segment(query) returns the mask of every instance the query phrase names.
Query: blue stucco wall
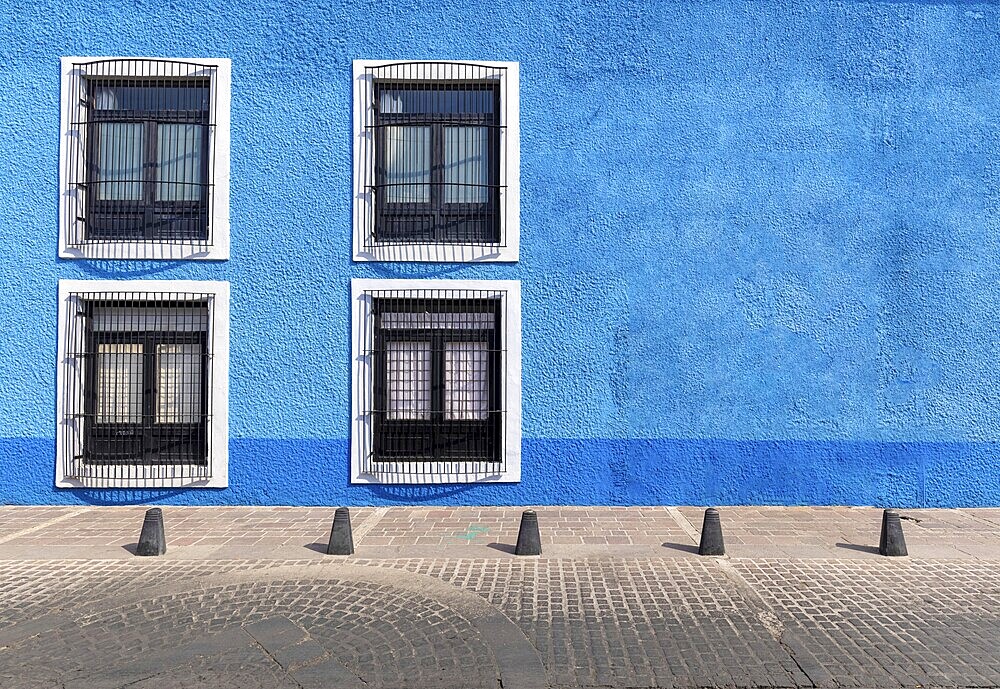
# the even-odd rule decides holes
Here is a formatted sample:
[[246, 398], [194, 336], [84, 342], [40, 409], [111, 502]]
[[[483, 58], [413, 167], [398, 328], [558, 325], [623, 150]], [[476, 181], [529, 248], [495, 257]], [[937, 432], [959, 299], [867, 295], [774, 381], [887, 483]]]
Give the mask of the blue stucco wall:
[[[0, 224], [5, 241], [0, 280], [0, 502], [162, 502], [192, 504], [383, 504], [420, 502], [477, 504], [822, 503], [950, 506], [1000, 504], [1000, 341], [996, 311], [1000, 298], [1000, 114], [996, 65], [1000, 63], [1000, 9], [982, 2], [667, 2], [422, 0], [370, 2], [0, 1], [4, 69], [0, 71]], [[225, 490], [151, 491], [56, 490], [53, 486], [57, 281], [62, 278], [225, 279], [232, 283], [230, 487]], [[523, 293], [523, 481], [516, 485], [416, 487], [349, 486], [349, 278], [406, 276], [521, 280]], [[221, 264], [57, 260], [59, 58], [64, 55], [232, 57], [232, 259]], [[353, 58], [518, 60], [521, 64], [521, 261], [513, 266], [352, 264], [350, 252], [351, 62]]]

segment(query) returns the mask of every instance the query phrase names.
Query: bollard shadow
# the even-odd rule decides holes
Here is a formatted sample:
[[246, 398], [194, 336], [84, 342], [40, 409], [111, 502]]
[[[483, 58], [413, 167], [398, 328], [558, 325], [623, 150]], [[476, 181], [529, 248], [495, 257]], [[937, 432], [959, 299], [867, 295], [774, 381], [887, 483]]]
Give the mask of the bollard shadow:
[[131, 554], [136, 556], [137, 552], [138, 543], [131, 543], [123, 545], [121, 547]]
[[879, 555], [879, 547], [846, 543], [836, 543], [834, 547], [861, 552]]
[[668, 542], [664, 542], [662, 547], [676, 550], [697, 555], [699, 552], [698, 546], [687, 544], [681, 544]]
[[315, 542], [313, 543], [304, 544], [304, 548], [317, 552], [321, 554], [326, 555], [327, 553], [328, 543], [319, 543]]
[[487, 544], [487, 547], [504, 553], [513, 555], [515, 552], [515, 546], [513, 545], [496, 542]]

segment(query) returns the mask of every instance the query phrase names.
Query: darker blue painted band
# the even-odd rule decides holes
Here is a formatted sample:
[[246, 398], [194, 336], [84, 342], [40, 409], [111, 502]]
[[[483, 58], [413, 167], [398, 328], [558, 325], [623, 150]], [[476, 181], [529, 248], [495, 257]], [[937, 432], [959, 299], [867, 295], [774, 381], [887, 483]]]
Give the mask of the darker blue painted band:
[[999, 442], [748, 441], [720, 440], [597, 440], [593, 439], [525, 440], [523, 445], [521, 484], [414, 486], [349, 485], [348, 443], [343, 440], [235, 440], [230, 443], [230, 488], [224, 489], [142, 490], [92, 489], [57, 489], [53, 487], [54, 439], [0, 439], [0, 462], [7, 478], [0, 487], [0, 503], [28, 504], [41, 503], [232, 505], [356, 505], [431, 504], [435, 505], [606, 504], [829, 504], [910, 507], [949, 507], [995, 505], [1000, 479]]

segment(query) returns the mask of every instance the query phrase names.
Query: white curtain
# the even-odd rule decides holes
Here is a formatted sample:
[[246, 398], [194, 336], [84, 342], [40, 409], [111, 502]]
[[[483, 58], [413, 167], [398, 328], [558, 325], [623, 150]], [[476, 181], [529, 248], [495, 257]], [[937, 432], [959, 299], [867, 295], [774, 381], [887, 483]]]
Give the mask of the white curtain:
[[184, 201], [199, 200], [201, 192], [202, 172], [201, 158], [203, 129], [202, 125], [186, 124], [158, 124], [157, 129], [157, 152], [158, 172], [157, 199], [165, 201]]
[[387, 348], [387, 369], [386, 373], [387, 393], [387, 420], [430, 420], [431, 408], [431, 344], [425, 341], [389, 341]]
[[202, 393], [202, 346], [197, 343], [183, 343], [179, 344], [157, 344], [156, 349], [157, 369], [156, 392], [156, 423], [196, 423], [200, 422]]
[[123, 201], [138, 200], [142, 198], [142, 168], [144, 157], [144, 125], [140, 123], [130, 123], [107, 122], [99, 124], [98, 137], [98, 194], [100, 199]]
[[[444, 419], [449, 420], [486, 420], [489, 412], [489, 348], [487, 343], [479, 341], [467, 342], [444, 342]], [[431, 416], [431, 385], [432, 352], [430, 341], [390, 341], [387, 346], [387, 420], [429, 420]]]
[[486, 342], [446, 342], [444, 353], [444, 417], [448, 420], [483, 420], [488, 418], [489, 405], [488, 400], [488, 347]]
[[386, 179], [385, 200], [389, 203], [426, 203], [430, 201], [431, 155], [431, 127], [421, 127], [389, 126], [385, 128]]
[[489, 200], [488, 177], [489, 166], [488, 153], [488, 129], [484, 127], [464, 126], [462, 127], [444, 127], [444, 203], [485, 203]]
[[142, 422], [143, 390], [143, 364], [142, 345], [125, 343], [107, 343], [98, 345], [96, 360], [96, 423], [138, 424]]

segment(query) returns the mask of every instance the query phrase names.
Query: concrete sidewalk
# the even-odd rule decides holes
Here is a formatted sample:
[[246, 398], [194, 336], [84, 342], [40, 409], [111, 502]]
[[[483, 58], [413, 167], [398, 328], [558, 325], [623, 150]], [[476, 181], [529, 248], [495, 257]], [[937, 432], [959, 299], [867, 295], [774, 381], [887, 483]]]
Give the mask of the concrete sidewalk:
[[[293, 559], [321, 557], [329, 536], [334, 509], [323, 507], [163, 507], [169, 549], [167, 559]], [[362, 507], [350, 509], [358, 556], [377, 558], [424, 557], [501, 558], [511, 556], [523, 507]], [[544, 555], [559, 558], [600, 557], [694, 557], [704, 510], [694, 507], [551, 507], [537, 507]], [[733, 558], [871, 558], [878, 543], [882, 510], [862, 507], [750, 507], [720, 507], [728, 555]], [[146, 507], [44, 507], [0, 506], [0, 559], [108, 559], [132, 557]], [[901, 510], [909, 555], [920, 559], [1000, 559], [1000, 508]]]
[[333, 508], [163, 508], [169, 552], [158, 558], [133, 557], [144, 507], [0, 507], [0, 687], [127, 687], [134, 689], [169, 687], [375, 687], [417, 689], [543, 687], [1000, 687], [1000, 509], [901, 511], [910, 558], [886, 558], [876, 555], [881, 510], [866, 508], [721, 507], [729, 557], [717, 558], [696, 555], [701, 508], [538, 507], [544, 555], [525, 558], [512, 556], [521, 508], [352, 508], [356, 556], [323, 556]]

